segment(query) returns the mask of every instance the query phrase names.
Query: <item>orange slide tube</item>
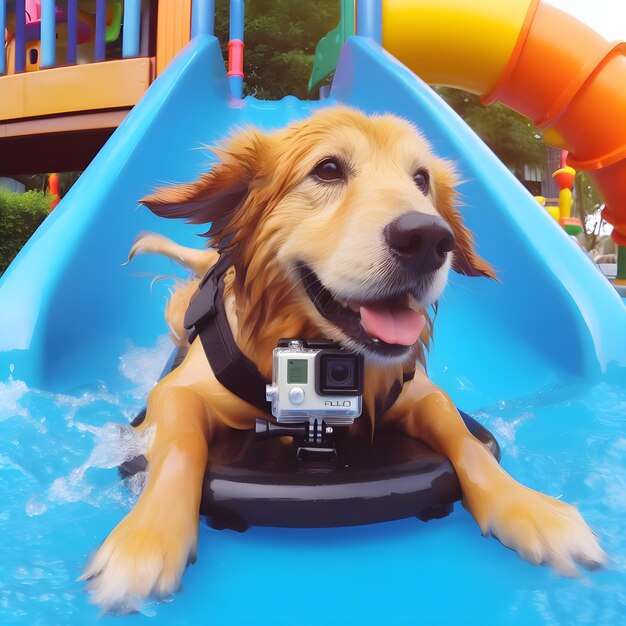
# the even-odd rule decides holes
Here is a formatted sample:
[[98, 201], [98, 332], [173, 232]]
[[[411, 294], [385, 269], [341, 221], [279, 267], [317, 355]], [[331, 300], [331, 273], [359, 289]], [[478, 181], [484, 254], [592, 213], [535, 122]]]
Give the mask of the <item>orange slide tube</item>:
[[606, 202], [603, 217], [614, 226], [612, 237], [619, 245], [626, 245], [626, 43], [610, 42], [570, 15], [538, 0], [437, 0], [383, 0], [383, 46], [429, 83], [457, 87], [479, 94], [485, 105], [498, 101], [530, 118], [544, 133], [546, 141], [569, 152], [568, 164], [578, 170], [589, 170]]

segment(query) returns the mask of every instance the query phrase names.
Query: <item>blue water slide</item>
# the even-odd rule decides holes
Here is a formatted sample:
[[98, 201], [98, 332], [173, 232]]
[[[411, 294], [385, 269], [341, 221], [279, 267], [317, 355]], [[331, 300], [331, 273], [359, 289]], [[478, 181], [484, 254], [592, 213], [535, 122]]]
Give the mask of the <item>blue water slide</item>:
[[[168, 260], [143, 256], [128, 266], [122, 264], [136, 235], [145, 229], [163, 233], [184, 244], [201, 245], [195, 227], [156, 218], [137, 201], [158, 185], [191, 180], [210, 164], [210, 155], [203, 148], [241, 126], [278, 127], [338, 101], [369, 112], [393, 112], [413, 121], [433, 143], [436, 153], [455, 162], [460, 175], [461, 212], [475, 234], [479, 251], [498, 271], [501, 283], [453, 275], [440, 305], [428, 368], [433, 379], [448, 391], [460, 406], [469, 410], [531, 394], [556, 383], [599, 380], [608, 376], [625, 381], [626, 353], [626, 309], [621, 299], [581, 250], [561, 230], [462, 121], [424, 83], [370, 40], [353, 38], [345, 46], [328, 100], [307, 103], [289, 97], [277, 102], [232, 99], [217, 39], [198, 35], [155, 82], [50, 217], [42, 225], [0, 280], [0, 380], [12, 376], [40, 389], [68, 393], [99, 380], [114, 390], [126, 384], [119, 373], [119, 357], [128, 345], [150, 346], [166, 331], [163, 320], [165, 281], [150, 287], [151, 277], [177, 273]], [[462, 510], [449, 518], [422, 526], [411, 520], [355, 528], [308, 530], [254, 528], [241, 535], [201, 528], [198, 564], [186, 571], [183, 591], [171, 603], [160, 606], [150, 624], [196, 623], [229, 624], [395, 624], [476, 623], [535, 623], [538, 609], [523, 599], [537, 586], [560, 588], [547, 571], [529, 567], [495, 541], [480, 541], [475, 524]], [[75, 522], [47, 530], [61, 541], [73, 540], [86, 555], [99, 539]], [[99, 612], [85, 603], [81, 614], [89, 624]], [[131, 623], [132, 618], [105, 618], [102, 623]]]

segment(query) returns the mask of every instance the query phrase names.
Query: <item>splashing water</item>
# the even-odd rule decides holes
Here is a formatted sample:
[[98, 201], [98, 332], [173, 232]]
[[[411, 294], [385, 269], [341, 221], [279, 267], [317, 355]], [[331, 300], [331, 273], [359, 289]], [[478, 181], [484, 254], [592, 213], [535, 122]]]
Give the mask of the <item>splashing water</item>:
[[158, 338], [156, 346], [152, 348], [137, 347], [132, 349], [120, 357], [119, 371], [122, 375], [133, 383], [135, 387], [131, 392], [136, 398], [143, 400], [157, 381], [165, 363], [173, 348], [170, 337], [166, 335]]
[[[171, 605], [146, 604], [142, 616], [104, 619], [118, 625], [130, 619], [157, 623], [181, 623], [179, 610], [198, 615], [209, 605], [213, 624], [264, 623], [262, 618], [241, 617], [240, 588], [219, 583], [247, 576], [255, 580], [296, 567], [302, 556], [336, 564], [329, 571], [329, 604], [345, 579], [331, 577], [343, 567], [353, 585], [359, 623], [417, 623], [402, 613], [402, 598], [417, 584], [423, 613], [430, 616], [442, 608], [436, 592], [440, 587], [463, 598], [462, 618], [452, 623], [573, 625], [626, 623], [626, 472], [626, 388], [604, 382], [591, 387], [554, 386], [528, 397], [489, 406], [473, 415], [495, 433], [501, 445], [503, 467], [523, 483], [577, 505], [612, 559], [607, 570], [578, 581], [564, 580], [526, 564], [492, 540], [482, 542], [472, 522], [459, 506], [451, 517], [422, 526], [413, 520], [358, 528], [317, 530], [251, 529], [242, 536], [201, 528], [199, 564], [184, 575], [185, 593], [177, 595]], [[97, 384], [75, 395], [50, 393], [33, 389], [10, 377], [0, 384], [0, 491], [3, 495], [0, 522], [0, 624], [90, 624], [96, 620], [100, 610], [89, 605], [83, 584], [75, 582], [89, 555], [137, 500], [144, 476], [138, 475], [127, 485], [121, 481], [115, 467], [145, 450], [151, 433], [137, 434], [127, 423], [140, 410], [170, 352], [169, 342], [161, 338], [153, 348], [131, 348], [120, 360], [120, 372], [134, 387], [121, 393]], [[384, 599], [385, 615], [365, 612], [372, 567], [393, 568], [394, 576], [377, 578], [377, 597]], [[439, 564], [428, 555], [453, 541], [455, 559]], [[298, 599], [281, 597], [281, 607], [293, 617]], [[464, 569], [476, 553], [481, 569], [469, 573]], [[430, 569], [426, 578], [419, 570], [419, 560], [426, 560]], [[456, 615], [450, 599], [443, 614]], [[313, 614], [300, 620], [304, 624], [316, 623]]]
[[[55, 394], [28, 388], [24, 382], [12, 378], [0, 383], [0, 420], [3, 434], [0, 440], [0, 491], [3, 495], [0, 517], [2, 564], [0, 568], [0, 624], [19, 623], [28, 616], [28, 623], [52, 624], [80, 623], [79, 608], [85, 601], [81, 586], [74, 582], [89, 552], [132, 506], [140, 493], [145, 475], [143, 471], [122, 483], [115, 468], [147, 450], [151, 434], [150, 428], [138, 433], [128, 423], [142, 407], [147, 392], [155, 383], [172, 349], [168, 337], [161, 337], [154, 348], [132, 348], [120, 359], [120, 372], [135, 385], [123, 393], [114, 393], [102, 385], [94, 385], [77, 395]], [[76, 541], [59, 541], [54, 537], [59, 528], [74, 528], [77, 536], [87, 534], [91, 536], [89, 548]]]
[[[137, 433], [129, 424], [107, 423], [100, 427], [88, 426], [84, 424], [76, 424], [79, 430], [91, 433], [95, 438], [95, 446], [86, 461], [78, 467], [73, 469], [68, 477], [60, 477], [54, 480], [48, 491], [48, 497], [50, 501], [58, 503], [71, 502], [82, 500], [90, 502], [89, 496], [92, 492], [92, 486], [87, 483], [85, 479], [86, 472], [91, 468], [101, 468], [106, 469], [117, 468], [123, 463], [146, 453], [152, 432], [149, 428]], [[137, 496], [141, 489], [145, 475], [143, 471], [130, 478], [127, 485], [131, 487], [131, 496]], [[135, 498], [131, 497], [128, 504], [133, 504]]]

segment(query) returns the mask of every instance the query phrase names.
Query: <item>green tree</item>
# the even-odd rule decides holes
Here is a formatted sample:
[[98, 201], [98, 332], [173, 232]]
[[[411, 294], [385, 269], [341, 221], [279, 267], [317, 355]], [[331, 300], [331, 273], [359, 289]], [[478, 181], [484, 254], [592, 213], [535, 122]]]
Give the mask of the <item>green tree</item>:
[[0, 275], [4, 272], [14, 257], [49, 213], [51, 197], [45, 192], [37, 190], [31, 190], [21, 194], [16, 193], [0, 188]]
[[[306, 86], [312, 69], [315, 47], [320, 38], [337, 24], [339, 17], [339, 0], [317, 0], [313, 3], [300, 0], [255, 0], [246, 4], [245, 29], [245, 66], [244, 93], [263, 99], [278, 99], [291, 94], [303, 99], [310, 98]], [[227, 59], [228, 23], [228, 0], [218, 0], [215, 25], [216, 33], [222, 43], [223, 56]]]
[[439, 94], [467, 123], [511, 171], [519, 177], [523, 172], [525, 165], [540, 167], [545, 165], [545, 145], [540, 134], [529, 119], [499, 103], [484, 107], [476, 95], [460, 90], [443, 87], [437, 89]]

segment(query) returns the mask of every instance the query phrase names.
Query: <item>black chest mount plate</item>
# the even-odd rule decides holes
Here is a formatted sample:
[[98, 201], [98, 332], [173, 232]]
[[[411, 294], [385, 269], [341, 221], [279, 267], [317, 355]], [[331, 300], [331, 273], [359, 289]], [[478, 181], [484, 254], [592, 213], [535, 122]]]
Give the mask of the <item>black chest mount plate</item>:
[[[448, 459], [432, 451], [425, 443], [388, 428], [376, 431], [372, 442], [338, 436], [335, 441], [336, 459], [330, 471], [327, 464], [316, 468], [314, 464], [303, 464], [298, 461], [292, 444], [276, 438], [257, 440], [253, 431], [232, 431], [232, 440], [225, 438], [220, 444], [220, 449], [211, 449], [211, 462], [206, 471], [200, 513], [206, 515], [214, 528], [243, 531], [252, 525], [290, 527], [330, 527], [375, 523], [416, 516], [425, 521], [446, 516], [461, 497], [461, 491], [455, 471]], [[469, 415], [459, 412], [471, 433], [486, 445], [495, 457], [499, 460], [499, 446], [493, 435]], [[142, 455], [122, 464], [120, 471], [124, 477], [147, 469], [147, 460]], [[163, 373], [167, 374], [184, 360], [184, 352], [172, 356]], [[145, 416], [145, 411], [138, 415], [132, 425], [140, 424]]]

